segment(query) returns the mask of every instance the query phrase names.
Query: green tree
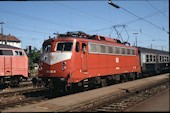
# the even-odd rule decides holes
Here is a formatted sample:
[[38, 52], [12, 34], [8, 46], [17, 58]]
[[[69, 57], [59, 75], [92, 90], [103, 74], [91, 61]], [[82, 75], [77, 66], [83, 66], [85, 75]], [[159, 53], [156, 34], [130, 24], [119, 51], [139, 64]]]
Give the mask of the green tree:
[[27, 54], [29, 61], [29, 66], [30, 70], [33, 70], [34, 68], [34, 63], [38, 63], [40, 56], [40, 50], [39, 50], [36, 48], [32, 49], [34, 50], [30, 50], [32, 51]]

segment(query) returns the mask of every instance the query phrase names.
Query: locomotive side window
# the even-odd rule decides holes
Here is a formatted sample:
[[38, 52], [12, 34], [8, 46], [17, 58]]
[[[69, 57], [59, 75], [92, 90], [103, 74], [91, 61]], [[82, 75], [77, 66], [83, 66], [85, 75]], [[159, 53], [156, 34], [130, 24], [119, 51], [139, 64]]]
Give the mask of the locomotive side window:
[[128, 55], [132, 54], [130, 53], [130, 49], [127, 49], [127, 55]]
[[132, 49], [132, 55], [135, 55], [136, 54], [134, 49], [133, 51]]
[[79, 42], [76, 42], [76, 52], [79, 52], [80, 50]]
[[66, 51], [71, 51], [72, 49], [72, 47], [73, 43], [71, 42], [61, 42], [57, 43], [57, 46], [56, 51], [63, 51], [61, 52]]
[[106, 53], [105, 46], [106, 45], [99, 45], [99, 52], [102, 53]]
[[112, 54], [113, 52], [113, 48], [110, 46], [108, 46], [108, 53]]
[[0, 50], [0, 55], [7, 55], [12, 56], [13, 55], [12, 50]]
[[119, 50], [120, 51], [118, 47], [115, 47], [115, 53], [118, 54], [119, 54]]
[[121, 53], [124, 54], [125, 54], [125, 48], [122, 48], [122, 49]]
[[94, 44], [90, 43], [89, 46], [89, 52], [92, 53], [98, 53], [97, 44]]

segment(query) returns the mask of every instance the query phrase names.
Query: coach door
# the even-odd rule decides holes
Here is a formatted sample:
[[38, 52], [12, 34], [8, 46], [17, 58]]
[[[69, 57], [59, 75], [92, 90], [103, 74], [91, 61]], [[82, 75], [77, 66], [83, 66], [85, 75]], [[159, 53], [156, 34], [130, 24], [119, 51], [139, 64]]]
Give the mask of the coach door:
[[81, 53], [82, 67], [82, 72], [88, 72], [88, 66], [87, 62], [88, 58], [87, 60], [88, 48], [87, 44], [88, 46], [87, 42], [82, 42], [81, 47], [81, 51], [82, 49]]

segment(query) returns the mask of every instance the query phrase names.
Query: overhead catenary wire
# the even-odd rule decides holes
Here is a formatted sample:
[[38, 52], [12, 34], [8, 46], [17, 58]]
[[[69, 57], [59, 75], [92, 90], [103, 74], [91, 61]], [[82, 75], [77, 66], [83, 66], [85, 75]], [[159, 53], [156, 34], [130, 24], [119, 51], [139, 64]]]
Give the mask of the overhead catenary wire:
[[164, 17], [167, 19], [169, 18], [163, 13], [158, 10], [160, 9], [158, 9], [147, 0], [145, 0], [149, 5], [157, 11]]
[[32, 32], [40, 34], [52, 35], [52, 34], [44, 32], [38, 31], [27, 29], [19, 28], [9, 25], [5, 26], [10, 29], [23, 31]]
[[13, 15], [28, 19], [36, 20], [39, 21], [51, 24], [56, 24], [61, 26], [68, 27], [68, 26], [71, 27], [85, 29], [89, 29], [87, 28], [86, 28], [74, 25], [70, 25], [68, 24], [55, 21], [54, 21], [47, 19], [33, 16], [20, 13], [8, 10], [4, 10], [0, 8], [0, 12]]
[[[121, 10], [122, 9], [132, 15], [150, 24], [163, 31], [169, 34], [169, 31], [166, 30], [161, 27], [157, 26], [157, 25], [152, 23], [152, 22], [149, 21], [144, 19], [145, 18], [140, 17], [137, 15], [133, 13], [122, 7], [118, 6]], [[110, 1], [112, 0], [108, 0]], [[110, 3], [109, 2], [109, 4], [110, 4]], [[113, 5], [112, 4], [112, 6], [113, 6]]]
[[[108, 19], [97, 16], [93, 14], [90, 14], [88, 11], [88, 13], [79, 9], [74, 8], [63, 4], [58, 2], [56, 4], [61, 6], [72, 10], [82, 15], [82, 14], [85, 15], [92, 17], [98, 20], [104, 21], [105, 22], [110, 23], [110, 21]], [[111, 21], [112, 23], [114, 22], [112, 21]], [[53, 2], [52, 4], [54, 4]]]

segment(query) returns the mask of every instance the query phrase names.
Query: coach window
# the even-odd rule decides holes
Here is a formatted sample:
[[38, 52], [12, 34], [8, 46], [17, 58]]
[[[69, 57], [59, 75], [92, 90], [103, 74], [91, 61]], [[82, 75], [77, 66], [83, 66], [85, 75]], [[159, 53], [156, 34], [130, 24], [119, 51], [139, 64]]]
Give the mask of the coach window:
[[149, 55], [146, 55], [146, 61], [148, 64], [149, 60]]
[[152, 56], [151, 54], [150, 56], [150, 62], [152, 62], [153, 61]]
[[79, 46], [79, 42], [76, 42], [76, 52], [79, 52], [80, 48]]
[[154, 54], [153, 58], [153, 62], [156, 62], [156, 56]]
[[163, 61], [160, 59], [163, 57], [159, 56], [159, 62]]
[[164, 56], [162, 56], [161, 61], [163, 64], [164, 62]]
[[167, 63], [169, 63], [169, 57], [167, 55]]
[[164, 59], [166, 59], [164, 61], [166, 62], [167, 61], [166, 58], [167, 60], [166, 55]]

